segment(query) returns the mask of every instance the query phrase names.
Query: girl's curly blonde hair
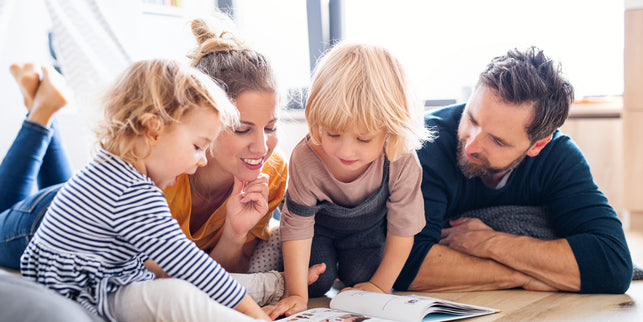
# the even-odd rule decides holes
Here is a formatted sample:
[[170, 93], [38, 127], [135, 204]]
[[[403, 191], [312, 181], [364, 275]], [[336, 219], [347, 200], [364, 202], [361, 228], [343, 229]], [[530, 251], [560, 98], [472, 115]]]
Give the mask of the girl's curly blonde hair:
[[[221, 88], [207, 76], [195, 68], [170, 60], [157, 59], [136, 62], [123, 72], [104, 96], [104, 118], [96, 132], [99, 147], [130, 162], [146, 157], [150, 151], [149, 133], [159, 133], [177, 123], [186, 112], [196, 108], [210, 108], [218, 114], [220, 123], [211, 125], [224, 129], [234, 127], [238, 121], [238, 113]], [[143, 155], [138, 155], [134, 150], [134, 138], [140, 136], [146, 137], [147, 149]]]

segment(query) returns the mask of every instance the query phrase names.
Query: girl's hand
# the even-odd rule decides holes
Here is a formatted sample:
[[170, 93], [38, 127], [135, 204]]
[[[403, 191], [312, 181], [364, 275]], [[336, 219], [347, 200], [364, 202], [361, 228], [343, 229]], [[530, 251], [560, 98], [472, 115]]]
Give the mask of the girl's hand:
[[269, 317], [257, 304], [250, 296], [246, 294], [239, 304], [234, 308], [236, 310], [253, 318], [268, 321], [272, 321]]
[[233, 190], [226, 206], [226, 218], [224, 230], [227, 230], [234, 235], [245, 238], [248, 233], [269, 210], [268, 203], [268, 185], [269, 177], [267, 174], [261, 173], [255, 180], [245, 183], [234, 177], [234, 183]]
[[281, 300], [277, 303], [269, 314], [270, 318], [273, 320], [283, 315], [288, 316], [298, 313], [307, 309], [307, 299], [303, 297], [294, 295], [293, 296], [289, 296]]

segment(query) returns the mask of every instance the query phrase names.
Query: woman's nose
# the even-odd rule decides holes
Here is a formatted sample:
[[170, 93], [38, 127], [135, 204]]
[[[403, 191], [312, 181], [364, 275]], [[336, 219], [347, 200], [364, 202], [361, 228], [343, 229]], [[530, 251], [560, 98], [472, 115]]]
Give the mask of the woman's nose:
[[268, 150], [267, 139], [267, 137], [263, 131], [259, 131], [259, 134], [256, 135], [251, 143], [249, 148], [252, 153], [261, 154], [261, 155], [265, 154]]

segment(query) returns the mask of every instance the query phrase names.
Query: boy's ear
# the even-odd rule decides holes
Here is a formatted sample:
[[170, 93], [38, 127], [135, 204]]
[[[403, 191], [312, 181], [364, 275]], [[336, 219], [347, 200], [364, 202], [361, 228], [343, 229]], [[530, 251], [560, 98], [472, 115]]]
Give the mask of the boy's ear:
[[552, 134], [548, 136], [535, 142], [532, 146], [527, 152], [527, 155], [531, 157], [537, 156], [540, 152], [552, 138]]

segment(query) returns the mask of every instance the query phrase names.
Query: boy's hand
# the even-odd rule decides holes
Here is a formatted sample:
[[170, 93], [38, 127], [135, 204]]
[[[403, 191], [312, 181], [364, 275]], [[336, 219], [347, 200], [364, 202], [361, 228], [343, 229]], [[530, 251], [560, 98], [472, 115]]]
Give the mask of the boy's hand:
[[275, 319], [282, 315], [289, 316], [305, 310], [307, 309], [307, 299], [303, 297], [294, 295], [285, 298], [281, 300], [277, 303], [269, 314], [270, 318], [274, 320]]

